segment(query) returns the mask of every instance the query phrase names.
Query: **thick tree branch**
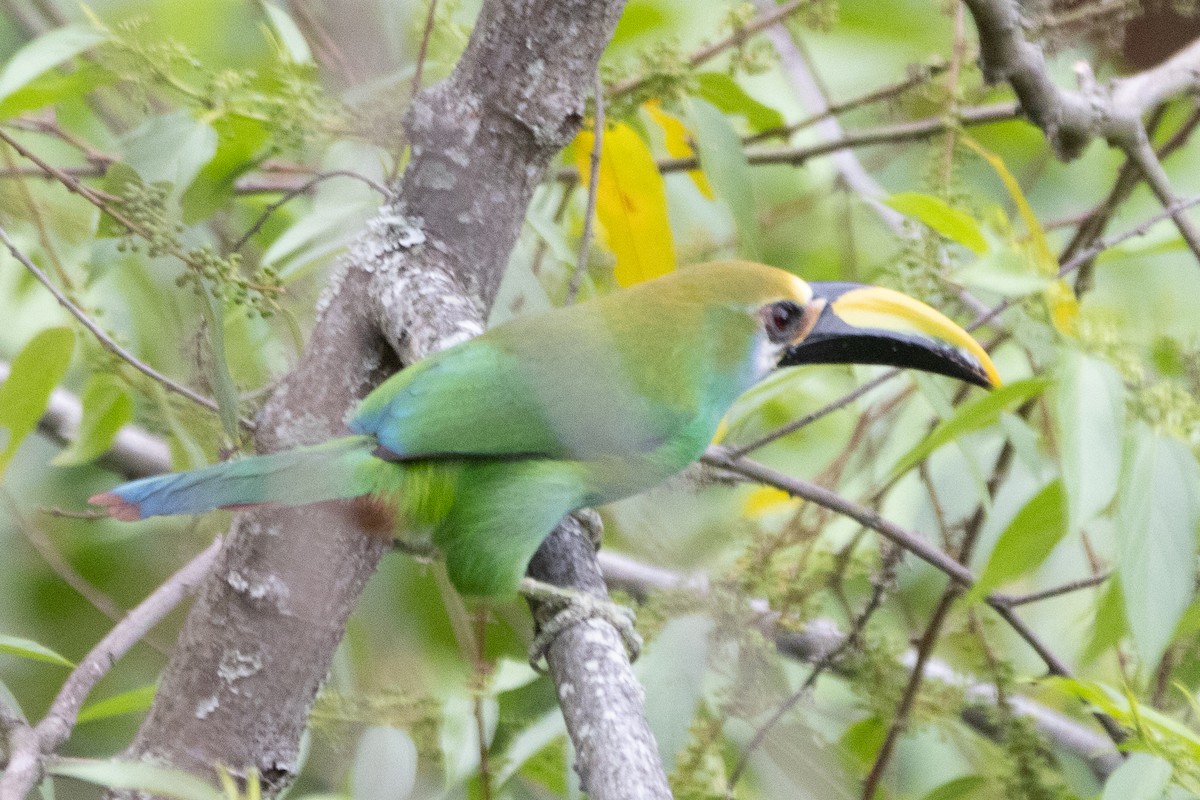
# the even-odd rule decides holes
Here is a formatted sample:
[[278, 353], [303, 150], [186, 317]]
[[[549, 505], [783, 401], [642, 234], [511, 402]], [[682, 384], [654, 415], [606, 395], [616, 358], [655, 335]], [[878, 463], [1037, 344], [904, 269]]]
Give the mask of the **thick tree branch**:
[[[1142, 117], [1171, 98], [1200, 92], [1200, 39], [1157, 66], [1134, 75], [1103, 83], [1097, 82], [1085, 61], [1076, 65], [1081, 88], [1077, 91], [1060, 88], [1051, 78], [1041, 48], [1026, 39], [1021, 9], [1017, 0], [964, 0], [977, 25], [983, 74], [989, 82], [1009, 81], [1026, 115], [1041, 128], [1059, 159], [1072, 160], [1094, 139], [1101, 138], [1124, 151], [1139, 168], [1165, 208], [1176, 207], [1177, 198], [1158, 159], [1150, 145]], [[1172, 216], [1184, 239], [1200, 260], [1200, 230], [1181, 212]]]

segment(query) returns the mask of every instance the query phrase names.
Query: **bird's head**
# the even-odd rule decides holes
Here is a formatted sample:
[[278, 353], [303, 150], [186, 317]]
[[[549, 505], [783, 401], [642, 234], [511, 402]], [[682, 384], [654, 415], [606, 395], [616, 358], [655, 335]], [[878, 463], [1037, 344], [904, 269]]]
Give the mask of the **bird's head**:
[[927, 305], [894, 290], [843, 282], [807, 282], [788, 272], [768, 266], [746, 262], [722, 262], [683, 270], [676, 275], [692, 274], [692, 280], [705, 284], [707, 289], [756, 316], [761, 330], [760, 368], [763, 373], [773, 368], [807, 364], [855, 363], [911, 368], [950, 376], [988, 389], [1002, 384], [992, 360], [976, 340], [952, 320]]

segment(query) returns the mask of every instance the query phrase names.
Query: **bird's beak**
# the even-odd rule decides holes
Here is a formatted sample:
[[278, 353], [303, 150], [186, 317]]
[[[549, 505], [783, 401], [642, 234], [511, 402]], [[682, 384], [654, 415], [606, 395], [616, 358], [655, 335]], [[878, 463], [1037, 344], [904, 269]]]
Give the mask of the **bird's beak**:
[[807, 318], [797, 339], [784, 352], [778, 366], [843, 363], [873, 364], [916, 369], [950, 376], [987, 388], [997, 387], [1002, 383], [991, 359], [978, 342], [952, 320], [925, 304], [894, 290], [841, 282], [810, 283], [814, 295], [805, 308]]

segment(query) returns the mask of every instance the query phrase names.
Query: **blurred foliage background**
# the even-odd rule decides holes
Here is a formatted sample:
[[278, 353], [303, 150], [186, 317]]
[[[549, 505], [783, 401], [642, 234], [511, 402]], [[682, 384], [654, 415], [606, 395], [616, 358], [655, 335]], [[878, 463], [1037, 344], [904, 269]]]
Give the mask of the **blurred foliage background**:
[[[968, 564], [990, 589], [1015, 598], [1080, 582], [1072, 591], [1019, 606], [1023, 619], [1078, 678], [1046, 681], [1043, 660], [974, 593], [951, 603], [929, 645], [940, 665], [998, 688], [1001, 701], [984, 712], [988, 737], [963, 722], [964, 686], [931, 677], [904, 712], [880, 796], [906, 798], [1186, 797], [1200, 792], [1196, 699], [1200, 684], [1200, 606], [1195, 602], [1200, 372], [1197, 258], [1168, 220], [1148, 226], [1060, 282], [1058, 257], [1095, 207], [1104, 208], [1112, 235], [1137, 228], [1163, 211], [1144, 185], [1105, 207], [1123, 158], [1100, 141], [1070, 164], [1055, 160], [1038, 129], [1002, 110], [973, 125], [974, 110], [1003, 108], [1011, 91], [985, 87], [975, 61], [974, 27], [957, 1], [821, 0], [802, 4], [785, 22], [835, 103], [893, 88], [836, 116], [847, 133], [879, 133], [877, 144], [851, 151], [905, 222], [887, 225], [874, 200], [848, 190], [828, 157], [762, 164], [752, 154], [798, 152], [823, 140], [817, 126], [786, 129], [810, 116], [766, 38], [756, 35], [697, 64], [694, 55], [744, 28], [758, 13], [752, 5], [631, 0], [602, 65], [609, 96], [597, 194], [599, 226], [578, 291], [582, 298], [688, 263], [738, 256], [786, 267], [805, 277], [889, 284], [935, 304], [966, 325], [999, 303], [1007, 309], [980, 329], [1011, 389], [987, 397], [936, 377], [902, 375], [752, 454], [763, 462], [867, 504]], [[121, 426], [133, 422], [167, 441], [176, 469], [208, 463], [246, 445], [240, 426], [303, 347], [330, 267], [380, 201], [379, 187], [404, 168], [400, 121], [417, 74], [425, 86], [448, 74], [469, 37], [475, 5], [440, 0], [420, 59], [429, 4], [399, 0], [337, 4], [94, 2], [87, 5], [0, 2], [0, 227], [62, 293], [142, 362], [218, 401], [216, 413], [173, 393], [100, 345], [15, 258], [0, 254], [0, 360], [13, 368], [0, 396], [0, 693], [32, 719], [42, 716], [70, 667], [128, 610], [225, 528], [227, 516], [126, 524], [71, 515], [120, 478], [97, 461]], [[857, 797], [902, 704], [910, 649], [946, 597], [946, 577], [848, 520], [769, 488], [692, 477], [604, 510], [607, 548], [664, 568], [708, 575], [709, 591], [648, 592], [639, 615], [649, 646], [636, 667], [677, 797]], [[370, 584], [312, 716], [305, 767], [292, 795], [573, 797], [579, 793], [551, 684], [523, 664], [530, 624], [519, 602], [488, 608], [482, 658], [454, 638], [455, 603], [427, 564], [396, 554]], [[1101, 78], [1150, 67], [1200, 32], [1187, 4], [1030, 4], [1056, 80], [1071, 85], [1073, 61], [1087, 57]], [[593, 140], [590, 121], [536, 197], [492, 315], [493, 322], [565, 302], [575, 268]], [[133, 737], [184, 612], [178, 610], [104, 677], [65, 752], [97, 759], [118, 753]], [[732, 412], [723, 445], [743, 446], [842, 397], [880, 371], [825, 367], [791, 371], [749, 394]], [[1128, 727], [1131, 758], [1110, 778], [1012, 711], [1011, 697], [1029, 698], [1099, 732], [1086, 710], [1100, 708]], [[781, 656], [757, 628], [758, 601], [767, 601], [780, 631], [831, 621], [859, 636], [775, 723], [765, 724], [804, 684], [813, 666]], [[1181, 98], [1154, 115], [1154, 143], [1180, 140], [1163, 162], [1180, 198], [1200, 194], [1200, 149], [1188, 143], [1196, 105]], [[83, 399], [83, 424], [70, 447], [28, 428], [54, 384]], [[58, 797], [95, 796], [96, 787], [56, 778]], [[659, 171], [653, 162], [696, 155], [701, 169]], [[486, 784], [480, 777], [477, 717], [490, 740]], [[923, 135], [887, 134], [911, 120], [932, 121]], [[67, 189], [80, 179], [92, 200]]]

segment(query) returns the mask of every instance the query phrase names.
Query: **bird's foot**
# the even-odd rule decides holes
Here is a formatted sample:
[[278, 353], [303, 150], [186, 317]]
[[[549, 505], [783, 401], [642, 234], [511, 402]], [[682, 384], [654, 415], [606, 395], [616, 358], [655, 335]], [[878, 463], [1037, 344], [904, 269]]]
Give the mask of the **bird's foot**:
[[599, 514], [593, 509], [585, 507], [570, 512], [570, 516], [578, 521], [583, 531], [596, 550], [600, 549], [603, 537], [603, 522]]
[[635, 615], [632, 609], [605, 599], [601, 599], [585, 592], [567, 589], [526, 577], [522, 580], [520, 591], [524, 596], [543, 605], [550, 617], [544, 622], [539, 624], [537, 633], [529, 648], [529, 663], [534, 670], [544, 674], [542, 663], [550, 646], [560, 633], [576, 624], [593, 618], [603, 620], [613, 626], [620, 635], [631, 662], [635, 661], [640, 654], [643, 642], [635, 627]]

